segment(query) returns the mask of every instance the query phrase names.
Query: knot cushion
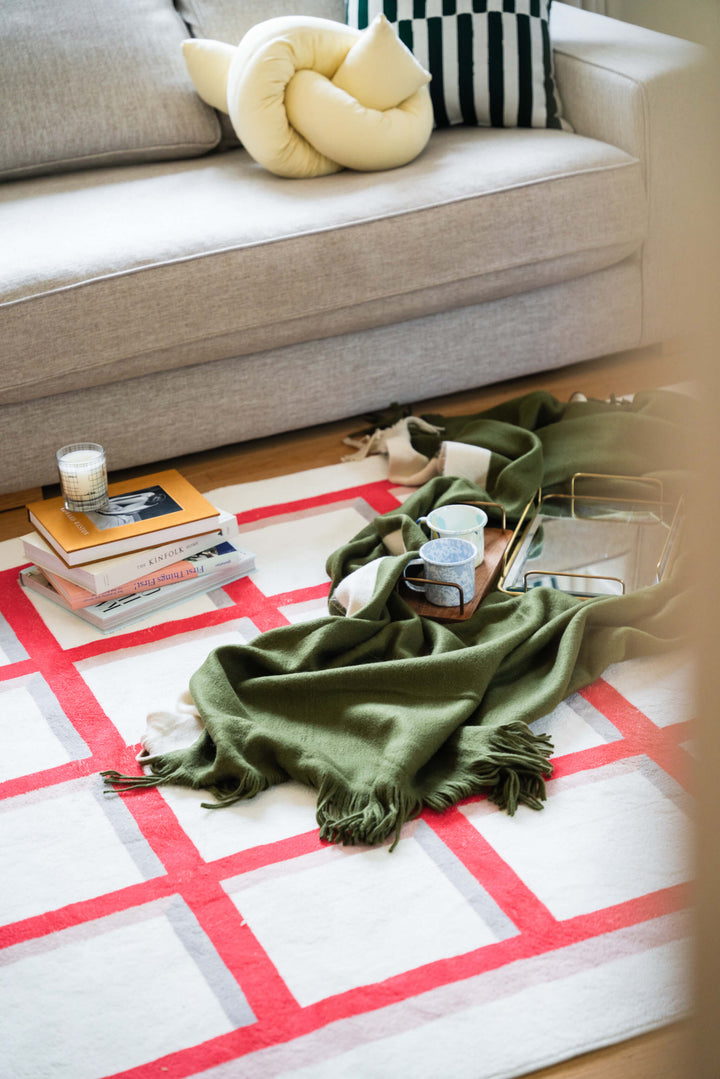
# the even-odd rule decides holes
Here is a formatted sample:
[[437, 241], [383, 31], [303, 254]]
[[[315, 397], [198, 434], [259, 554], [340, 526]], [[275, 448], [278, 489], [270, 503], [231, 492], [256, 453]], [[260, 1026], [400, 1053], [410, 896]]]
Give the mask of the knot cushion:
[[401, 41], [384, 15], [379, 15], [364, 32], [329, 20], [311, 17], [280, 17], [260, 23], [249, 30], [237, 47], [200, 38], [183, 42], [185, 60], [198, 94], [209, 104], [229, 114], [233, 127], [246, 150], [260, 164], [279, 176], [299, 178], [325, 175], [346, 168], [368, 172], [398, 167], [411, 161], [425, 148], [435, 122], [428, 87], [430, 76]]

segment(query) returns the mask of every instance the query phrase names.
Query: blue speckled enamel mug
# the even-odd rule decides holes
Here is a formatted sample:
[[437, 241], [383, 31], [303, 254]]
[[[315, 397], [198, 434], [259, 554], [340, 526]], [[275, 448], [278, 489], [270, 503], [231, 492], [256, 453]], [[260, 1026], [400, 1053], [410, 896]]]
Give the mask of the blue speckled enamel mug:
[[418, 518], [418, 523], [427, 525], [430, 530], [432, 539], [446, 538], [466, 539], [477, 547], [476, 565], [480, 565], [484, 559], [484, 530], [488, 520], [487, 514], [481, 508], [464, 504], [455, 504], [435, 508], [425, 516]]
[[[440, 538], [426, 542], [419, 550], [420, 557], [409, 562], [405, 569], [405, 582], [409, 588], [419, 592], [424, 592], [428, 602], [436, 606], [455, 607], [460, 606], [460, 590], [462, 590], [462, 600], [465, 604], [473, 598], [475, 589], [475, 563], [477, 550], [474, 544], [467, 540], [459, 539]], [[412, 579], [407, 572], [413, 567], [419, 567], [421, 572], [416, 575], [434, 583], [422, 584]]]

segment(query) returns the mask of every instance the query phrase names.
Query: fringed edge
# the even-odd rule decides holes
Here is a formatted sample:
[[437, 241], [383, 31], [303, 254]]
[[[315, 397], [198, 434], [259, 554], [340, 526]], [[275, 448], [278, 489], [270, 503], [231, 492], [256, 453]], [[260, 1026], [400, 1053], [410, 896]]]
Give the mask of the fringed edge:
[[[170, 781], [151, 774], [136, 775], [124, 774], [112, 769], [99, 772], [106, 784], [105, 794], [119, 794], [133, 791], [137, 789], [157, 787], [162, 783]], [[122, 782], [123, 786], [117, 786]]]
[[493, 730], [483, 759], [476, 762], [465, 777], [452, 781], [425, 801], [428, 807], [441, 812], [466, 797], [484, 793], [490, 801], [512, 816], [520, 805], [540, 811], [546, 798], [546, 780], [552, 775], [553, 769], [550, 761], [553, 751], [552, 741], [547, 734], [534, 734], [524, 722], [514, 722]]
[[419, 815], [423, 807], [419, 799], [402, 793], [396, 788], [383, 788], [361, 793], [349, 793], [337, 784], [328, 783], [322, 785], [318, 795], [316, 818], [320, 828], [320, 839], [331, 844], [375, 846], [382, 843], [394, 834], [391, 852], [397, 847], [403, 825]]
[[391, 852], [397, 847], [403, 825], [419, 816], [423, 808], [444, 811], [469, 796], [483, 793], [501, 809], [513, 816], [520, 804], [535, 810], [541, 810], [546, 797], [545, 780], [553, 774], [549, 760], [554, 749], [548, 735], [535, 735], [524, 722], [516, 722], [491, 731], [485, 754], [465, 775], [449, 781], [431, 795], [420, 798], [386, 786], [375, 788], [361, 793], [349, 792], [336, 783], [327, 783], [321, 786], [317, 806], [317, 820], [320, 827], [320, 839], [328, 843], [348, 845], [378, 845], [394, 835]]
[[[464, 775], [448, 781], [432, 794], [423, 798], [386, 785], [360, 792], [350, 792], [336, 781], [324, 780], [319, 784], [316, 815], [322, 841], [342, 845], [379, 845], [394, 835], [390, 851], [397, 847], [403, 825], [418, 817], [424, 807], [442, 812], [468, 796], [485, 793], [488, 799], [512, 816], [520, 805], [540, 811], [546, 798], [545, 780], [552, 775], [551, 756], [554, 748], [548, 735], [535, 735], [524, 722], [515, 722], [488, 732], [488, 740], [484, 754]], [[194, 782], [176, 762], [153, 758], [152, 774], [126, 775], [111, 769], [100, 773], [115, 794], [171, 784], [206, 790], [217, 800], [213, 803], [202, 802], [203, 808], [220, 809], [252, 797], [269, 787], [271, 781], [255, 772], [247, 774], [242, 781], [223, 784], [202, 782], [201, 773]]]
[[489, 784], [488, 799], [512, 816], [520, 804], [535, 810], [541, 810], [547, 797], [545, 780], [552, 776], [553, 768], [550, 759], [553, 753], [553, 743], [547, 734], [536, 735], [522, 721], [497, 729], [491, 747], [492, 762], [496, 770], [495, 782]]
[[222, 809], [251, 798], [271, 786], [270, 781], [256, 772], [249, 772], [241, 781], [230, 780], [225, 784], [214, 782], [203, 782], [201, 774], [195, 779], [191, 779], [186, 769], [174, 763], [163, 762], [161, 758], [155, 757], [151, 765], [153, 772], [139, 775], [124, 774], [112, 769], [100, 773], [106, 784], [105, 794], [121, 794], [164, 785], [175, 785], [197, 790], [207, 791], [216, 800], [212, 802], [202, 802], [200, 807], [210, 809]]

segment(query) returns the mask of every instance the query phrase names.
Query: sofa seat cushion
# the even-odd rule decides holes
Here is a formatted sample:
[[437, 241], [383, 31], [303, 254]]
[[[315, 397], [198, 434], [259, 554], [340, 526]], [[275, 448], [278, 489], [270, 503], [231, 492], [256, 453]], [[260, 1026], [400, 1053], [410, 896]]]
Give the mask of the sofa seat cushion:
[[643, 242], [647, 209], [639, 161], [601, 142], [557, 130], [454, 128], [434, 133], [424, 154], [403, 169], [373, 174], [345, 172], [314, 180], [285, 181], [263, 170], [241, 149], [217, 157], [26, 180], [0, 187], [0, 324], [3, 342], [0, 401], [18, 401], [390, 323], [551, 284], [606, 267], [631, 255]]

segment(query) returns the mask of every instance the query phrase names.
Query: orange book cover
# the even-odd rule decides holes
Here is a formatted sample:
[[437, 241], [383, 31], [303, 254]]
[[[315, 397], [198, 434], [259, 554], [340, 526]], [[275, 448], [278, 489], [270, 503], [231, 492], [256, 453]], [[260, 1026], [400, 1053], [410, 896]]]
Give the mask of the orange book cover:
[[33, 525], [71, 566], [196, 534], [216, 526], [220, 516], [219, 511], [176, 470], [171, 469], [141, 477], [110, 484], [108, 506], [101, 511], [83, 513], [66, 510], [62, 496], [31, 503], [27, 506], [28, 517]]

